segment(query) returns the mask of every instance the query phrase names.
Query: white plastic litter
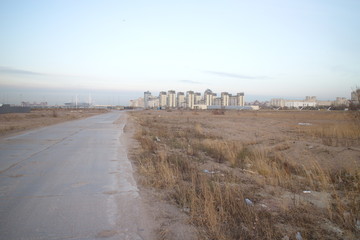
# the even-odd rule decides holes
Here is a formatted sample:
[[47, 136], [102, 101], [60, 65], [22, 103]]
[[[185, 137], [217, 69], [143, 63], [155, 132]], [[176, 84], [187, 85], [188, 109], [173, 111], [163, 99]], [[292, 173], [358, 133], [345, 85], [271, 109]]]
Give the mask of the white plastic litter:
[[245, 197], [245, 201], [247, 205], [255, 205], [253, 203], [250, 199], [246, 198]]
[[300, 232], [297, 232], [296, 235], [296, 240], [303, 240], [303, 239]]
[[305, 190], [302, 192], [307, 194], [312, 192], [309, 190]]

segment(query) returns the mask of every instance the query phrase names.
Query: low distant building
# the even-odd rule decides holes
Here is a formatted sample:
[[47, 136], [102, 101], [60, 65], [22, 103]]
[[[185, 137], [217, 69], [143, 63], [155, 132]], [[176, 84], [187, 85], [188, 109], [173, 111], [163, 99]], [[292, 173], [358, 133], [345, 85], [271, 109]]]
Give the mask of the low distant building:
[[64, 103], [64, 106], [67, 108], [89, 108], [92, 106], [89, 103], [85, 102], [67, 102], [69, 103]]
[[205, 104], [194, 104], [194, 109], [201, 110], [206, 110], [208, 106]]
[[333, 103], [333, 101], [328, 101], [330, 100], [325, 101], [319, 100], [315, 103], [317, 103], [316, 106], [319, 107], [330, 107]]
[[290, 100], [286, 100], [285, 103], [285, 107], [291, 108], [295, 108], [312, 107], [316, 107], [317, 102], [307, 101]]
[[347, 98], [337, 97], [335, 101], [327, 100], [319, 100], [314, 96], [305, 96], [307, 97], [303, 100], [284, 100], [286, 99], [277, 98], [271, 99], [269, 105], [273, 107], [283, 107], [294, 108], [315, 107], [329, 107], [334, 105], [337, 106], [348, 106], [348, 102]]
[[270, 102], [270, 106], [277, 107], [285, 107], [285, 100], [280, 98], [274, 98], [276, 99], [271, 99]]
[[348, 99], [347, 99], [343, 97], [337, 97], [335, 101], [334, 100], [333, 105], [338, 106], [348, 106], [349, 104], [349, 103]]
[[21, 106], [24, 107], [38, 107], [42, 108], [43, 107], [47, 107], [48, 105], [48, 103], [46, 102], [39, 102], [41, 103], [33, 102], [34, 103], [27, 102], [23, 102], [25, 101], [21, 102]]
[[144, 108], [144, 98], [140, 97], [140, 98], [134, 100], [130, 100], [130, 107], [137, 108]]

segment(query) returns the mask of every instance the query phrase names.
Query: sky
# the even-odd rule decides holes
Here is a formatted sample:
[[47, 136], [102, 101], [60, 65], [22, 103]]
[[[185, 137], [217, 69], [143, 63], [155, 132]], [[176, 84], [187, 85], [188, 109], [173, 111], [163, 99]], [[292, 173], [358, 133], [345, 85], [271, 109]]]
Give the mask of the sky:
[[356, 0], [222, 0], [142, 1], [74, 0], [0, 0], [0, 102], [17, 103], [24, 101], [46, 101], [50, 104], [61, 104], [79, 99], [85, 101], [90, 97], [95, 104], [110, 104], [129, 105], [129, 100], [143, 96], [143, 92], [149, 90], [154, 95], [167, 90], [204, 92], [208, 88], [218, 93], [225, 91], [231, 93], [244, 92], [246, 101], [258, 99], [265, 100], [272, 98], [302, 99], [310, 95], [322, 100], [332, 100], [338, 97], [350, 98], [350, 92], [360, 85], [360, 1]]

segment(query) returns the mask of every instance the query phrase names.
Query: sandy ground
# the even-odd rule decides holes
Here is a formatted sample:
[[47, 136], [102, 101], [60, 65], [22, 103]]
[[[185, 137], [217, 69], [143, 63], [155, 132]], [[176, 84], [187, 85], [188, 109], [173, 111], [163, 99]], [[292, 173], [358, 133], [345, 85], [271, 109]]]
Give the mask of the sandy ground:
[[[275, 111], [228, 111], [223, 115], [217, 115], [210, 111], [145, 111], [141, 114], [147, 115], [153, 121], [156, 117], [158, 122], [162, 122], [175, 131], [183, 131], [187, 128], [181, 126], [197, 125], [207, 135], [212, 135], [228, 140], [238, 141], [250, 148], [263, 149], [278, 154], [283, 158], [304, 166], [319, 165], [321, 169], [330, 172], [344, 168], [348, 171], [357, 170], [360, 166], [360, 138], [328, 138], [311, 135], [311, 128], [318, 128], [329, 126], [328, 131], [336, 131], [331, 127], [352, 124], [352, 121], [345, 116], [346, 112], [308, 111], [291, 111], [287, 112]], [[242, 179], [244, 187], [254, 193], [253, 196], [257, 206], [265, 206], [271, 212], [275, 214], [299, 202], [306, 202], [324, 212], [329, 207], [331, 197], [329, 193], [317, 191], [303, 185], [301, 191], [292, 192], [269, 185], [258, 175], [254, 175], [245, 169], [235, 169], [226, 164], [220, 164], [210, 160], [205, 162], [199, 167], [205, 171], [223, 172], [230, 171]], [[165, 239], [196, 239], [195, 231], [187, 222], [187, 215], [181, 210], [172, 207], [170, 199], [165, 199], [161, 193], [142, 187], [142, 193], [149, 202], [149, 207], [155, 213], [154, 218], [158, 220], [160, 234], [170, 232]], [[334, 239], [350, 239], [343, 230], [329, 222], [324, 222], [323, 227], [334, 233]], [[125, 129], [129, 132], [129, 139], [135, 128], [133, 122], [129, 121]], [[184, 228], [180, 231], [190, 234], [181, 236], [175, 227]], [[263, 186], [259, 188], [254, 182], [262, 182]], [[132, 142], [132, 148], [136, 148], [136, 142]], [[141, 176], [137, 176], [137, 180], [141, 180]]]
[[282, 112], [243, 112], [229, 111], [224, 115], [214, 115], [210, 112], [163, 112], [156, 112], [160, 118], [171, 118], [178, 114], [178, 124], [185, 123], [189, 121], [200, 124], [202, 130], [209, 134], [220, 136], [225, 139], [239, 141], [248, 145], [270, 149], [281, 152], [287, 158], [292, 159], [299, 163], [307, 164], [315, 160], [324, 168], [331, 170], [340, 166], [346, 168], [351, 168], [354, 166], [360, 166], [360, 144], [359, 139], [338, 142], [326, 143], [323, 138], [313, 137], [303, 132], [308, 128], [321, 126], [333, 123], [349, 124], [351, 120], [345, 120], [341, 118], [342, 113], [332, 116], [330, 112], [303, 112], [299, 111], [280, 113]]

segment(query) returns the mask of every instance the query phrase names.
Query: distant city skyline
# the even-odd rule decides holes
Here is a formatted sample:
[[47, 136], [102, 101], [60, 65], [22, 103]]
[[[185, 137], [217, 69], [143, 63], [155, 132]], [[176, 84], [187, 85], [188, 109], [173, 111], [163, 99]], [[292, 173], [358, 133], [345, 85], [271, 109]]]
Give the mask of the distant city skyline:
[[[22, 101], [27, 102], [47, 102], [50, 106], [59, 105], [63, 105], [68, 102], [75, 102], [75, 98], [78, 97], [78, 101], [83, 102], [88, 102], [89, 93], [93, 103], [101, 105], [118, 105], [127, 106], [129, 105], [129, 101], [143, 96], [144, 91], [148, 89], [144, 89], [141, 91], [97, 91], [95, 90], [89, 91], [82, 89], [75, 90], [73, 89], [66, 90], [62, 89], [25, 89], [18, 88], [14, 89], [8, 88], [2, 88], [0, 91], [0, 103], [7, 103], [20, 105]], [[302, 96], [278, 95], [260, 96], [262, 95], [251, 95], [246, 93], [246, 102], [261, 101], [269, 101], [274, 98], [280, 98], [294, 100], [302, 100], [306, 96], [312, 96], [312, 94], [306, 94]], [[314, 95], [320, 100], [333, 100], [339, 97], [351, 98], [351, 92], [356, 88], [352, 88], [345, 96], [337, 96], [333, 98], [325, 98], [320, 95]], [[161, 91], [151, 91], [152, 94], [157, 96]], [[175, 92], [186, 92], [194, 89], [189, 89], [187, 90], [180, 90]], [[204, 88], [199, 90], [194, 90], [194, 92], [203, 92]], [[213, 91], [220, 94], [223, 91]], [[228, 93], [234, 93], [237, 91], [231, 91]], [[162, 91], [168, 91], [167, 89]]]
[[273, 98], [301, 99], [305, 96], [315, 96], [319, 99], [330, 100], [339, 97], [350, 98], [350, 94], [360, 83], [360, 14], [360, 1], [348, 0], [290, 1], [286, 0], [222, 1], [183, 1], [179, 2], [157, 1], [146, 1], [126, 2], [111, 0], [106, 1], [34, 0], [0, 1], [0, 27], [2, 36], [0, 40], [0, 101], [18, 104], [22, 101], [46, 101], [53, 105], [68, 102], [77, 95], [81, 98], [91, 93], [95, 102], [102, 104], [127, 105], [129, 100], [137, 97], [147, 90], [156, 93], [159, 89], [184, 91], [191, 90], [201, 92], [208, 87], [215, 92], [245, 91], [248, 101], [259, 100], [264, 101]]
[[278, 97], [264, 100], [260, 99], [253, 100], [253, 99], [248, 100], [244, 92], [238, 91], [234, 94], [234, 92], [215, 92], [210, 89], [207, 89], [202, 92], [189, 90], [187, 91], [177, 91], [173, 89], [166, 91], [160, 91], [159, 94], [153, 94], [149, 91], [145, 91], [142, 96], [135, 99], [131, 99], [129, 102], [129, 107], [151, 109], [215, 109], [224, 107], [230, 109], [249, 109], [258, 110], [259, 108], [254, 109], [254, 106], [259, 106], [267, 108], [271, 107], [282, 108], [295, 108], [299, 109], [306, 108], [332, 108], [345, 109], [352, 103], [358, 104], [358, 99], [357, 94], [360, 90], [359, 87], [357, 90], [350, 93], [351, 97], [350, 98], [342, 97], [337, 97], [333, 99], [329, 99], [325, 100], [319, 99], [315, 96], [306, 96], [302, 98], [278, 98]]

